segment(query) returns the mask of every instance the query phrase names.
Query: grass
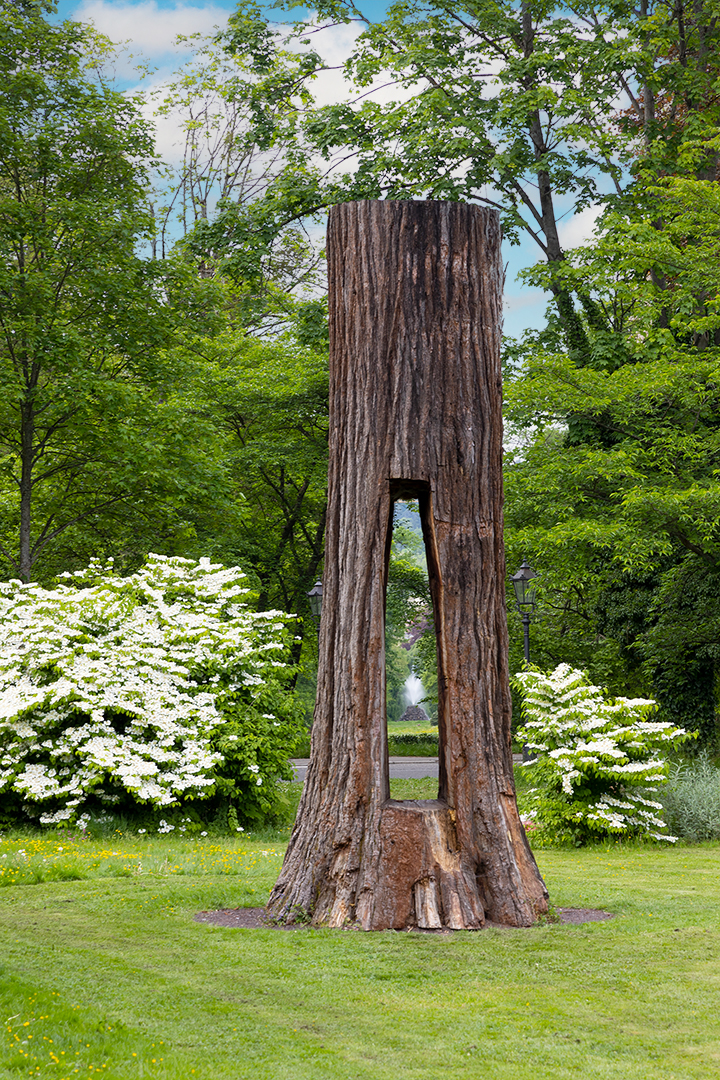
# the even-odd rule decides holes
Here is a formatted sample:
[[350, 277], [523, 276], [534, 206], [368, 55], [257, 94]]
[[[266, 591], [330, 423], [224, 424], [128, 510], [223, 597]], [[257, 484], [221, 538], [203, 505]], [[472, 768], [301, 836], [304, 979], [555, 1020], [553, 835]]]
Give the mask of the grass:
[[429, 778], [408, 779], [390, 778], [390, 792], [391, 798], [399, 800], [419, 800], [438, 799], [438, 780]]
[[[720, 844], [666, 848], [615, 844], [575, 851], [543, 850], [537, 856], [555, 906], [603, 907], [617, 916], [606, 923], [442, 935], [314, 930], [229, 930], [193, 922], [197, 910], [263, 903], [282, 862], [281, 841], [136, 835], [128, 832], [94, 840], [25, 834], [0, 839], [4, 887], [0, 889], [0, 1010], [0, 1078], [38, 1077], [62, 1080], [103, 1076], [112, 1080], [435, 1080], [442, 1075], [458, 1080], [696, 1080], [720, 1076], [720, 1019], [716, 1005], [720, 973]], [[394, 797], [427, 797], [428, 781], [393, 781]]]
[[388, 735], [391, 736], [403, 734], [430, 734], [437, 737], [438, 733], [438, 724], [432, 725], [429, 720], [426, 722], [412, 722], [388, 721], [387, 725]]

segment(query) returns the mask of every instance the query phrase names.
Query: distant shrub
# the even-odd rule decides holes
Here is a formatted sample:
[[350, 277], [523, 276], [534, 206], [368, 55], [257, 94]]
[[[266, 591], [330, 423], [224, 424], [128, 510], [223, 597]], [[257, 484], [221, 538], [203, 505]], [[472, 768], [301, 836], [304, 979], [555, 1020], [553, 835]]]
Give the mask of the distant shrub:
[[[389, 756], [424, 757], [434, 757], [438, 755], [438, 735], [432, 731], [422, 733], [410, 733], [388, 734], [388, 752]], [[294, 753], [297, 758], [308, 758], [310, 754], [310, 746], [311, 732], [306, 732], [301, 736]]]
[[669, 766], [663, 755], [689, 737], [688, 733], [668, 722], [650, 720], [657, 703], [643, 699], [610, 698], [603, 689], [591, 684], [583, 673], [563, 664], [550, 674], [529, 670], [515, 676], [514, 683], [521, 690], [523, 723], [516, 735], [536, 758], [523, 767], [531, 774], [532, 787], [525, 795], [528, 814], [539, 828], [535, 836], [541, 841], [582, 843], [606, 834], [643, 835], [670, 841], [658, 793], [666, 783]]
[[310, 754], [311, 731], [304, 730], [299, 737], [295, 745], [294, 754], [295, 758], [309, 758]]
[[103, 807], [122, 813], [140, 805], [157, 808], [176, 807], [196, 799], [207, 800], [207, 812], [259, 822], [273, 809], [277, 780], [292, 779], [287, 760], [298, 733], [291, 696], [287, 690], [288, 617], [278, 612], [253, 613], [241, 599], [247, 591], [240, 568], [226, 569], [208, 562], [151, 555], [143, 568], [128, 578], [114, 575], [111, 566], [92, 565], [87, 571], [65, 576], [54, 590], [16, 582], [0, 583], [0, 787], [5, 815], [14, 813], [47, 824], [69, 823]]
[[405, 733], [388, 735], [388, 753], [392, 756], [428, 756], [433, 757], [438, 755], [438, 735], [432, 732], [425, 733]]
[[720, 839], [720, 772], [707, 755], [701, 755], [694, 761], [671, 766], [669, 780], [661, 796], [669, 826], [679, 837], [694, 842]]

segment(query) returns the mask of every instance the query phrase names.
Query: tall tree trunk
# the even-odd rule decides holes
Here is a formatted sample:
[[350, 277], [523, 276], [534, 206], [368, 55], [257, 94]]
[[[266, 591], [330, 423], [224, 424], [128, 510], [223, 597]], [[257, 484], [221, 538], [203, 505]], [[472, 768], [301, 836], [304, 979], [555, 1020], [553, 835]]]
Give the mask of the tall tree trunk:
[[22, 402], [20, 409], [21, 425], [20, 439], [21, 445], [20, 508], [20, 526], [18, 572], [22, 581], [29, 582], [32, 568], [31, 540], [33, 469], [34, 461], [35, 414], [33, 398]]
[[[517, 813], [512, 768], [502, 530], [502, 448], [500, 344], [502, 270], [497, 212], [455, 203], [354, 202], [331, 209], [328, 231], [331, 348], [329, 497], [318, 687], [310, 765], [294, 831], [268, 909], [290, 923], [302, 912], [312, 912], [312, 923], [337, 927], [352, 921], [369, 930], [409, 926], [479, 928], [487, 918], [510, 925], [530, 925], [547, 907], [547, 894]], [[440, 773], [438, 800], [402, 802], [389, 799], [385, 690], [385, 599], [394, 499], [409, 496], [420, 499], [438, 641]]]

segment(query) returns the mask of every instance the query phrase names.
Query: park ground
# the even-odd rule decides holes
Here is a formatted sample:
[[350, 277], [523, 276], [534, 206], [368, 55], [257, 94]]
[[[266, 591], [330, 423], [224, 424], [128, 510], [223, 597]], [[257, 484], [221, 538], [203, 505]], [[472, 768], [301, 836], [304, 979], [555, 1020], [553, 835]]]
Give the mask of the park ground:
[[215, 927], [193, 920], [200, 910], [262, 905], [281, 865], [288, 830], [262, 836], [150, 836], [134, 830], [93, 838], [45, 833], [7, 835], [0, 840], [0, 1078], [30, 1077], [177, 1080], [422, 1080], [486, 1078], [490, 1080], [687, 1080], [720, 1076], [720, 845], [606, 844], [577, 850], [547, 849], [536, 852], [555, 907], [603, 908], [615, 916], [609, 922], [568, 925], [546, 922], [531, 929], [449, 933], [331, 931], [311, 928], [238, 930]]

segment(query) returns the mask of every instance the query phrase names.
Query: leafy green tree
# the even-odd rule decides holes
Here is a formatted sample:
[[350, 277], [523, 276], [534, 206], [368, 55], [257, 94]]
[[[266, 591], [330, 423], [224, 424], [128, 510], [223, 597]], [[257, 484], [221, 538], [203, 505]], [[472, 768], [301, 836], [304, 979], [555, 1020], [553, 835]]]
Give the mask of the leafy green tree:
[[8, 570], [29, 581], [40, 558], [64, 544], [65, 558], [109, 531], [128, 518], [120, 543], [148, 517], [153, 506], [165, 505], [152, 526], [169, 525], [178, 509], [168, 507], [168, 497], [192, 498], [195, 480], [179, 478], [184, 468], [192, 478], [204, 471], [197, 455], [188, 454], [188, 425], [163, 399], [163, 347], [168, 337], [168, 316], [156, 270], [136, 253], [139, 244], [150, 235], [152, 224], [147, 205], [148, 167], [155, 161], [151, 132], [140, 111], [140, 102], [112, 89], [101, 75], [109, 44], [87, 27], [69, 22], [54, 24], [46, 20], [47, 4], [5, 3], [0, 28], [0, 446], [0, 553]]
[[586, 656], [594, 633], [599, 646], [606, 634], [614, 638], [602, 652], [616, 664], [614, 679], [644, 680], [667, 712], [708, 740], [713, 733], [718, 630], [708, 598], [713, 591], [720, 550], [720, 488], [717, 484], [719, 323], [717, 265], [720, 205], [715, 183], [677, 176], [652, 186], [643, 204], [642, 189], [632, 217], [608, 212], [599, 241], [566, 261], [563, 273], [590, 296], [602, 319], [586, 326], [590, 350], [581, 358], [548, 333], [527, 336], [523, 349], [525, 365], [508, 386], [508, 414], [519, 438], [507, 471], [508, 512], [514, 549], [529, 552], [544, 571], [548, 633], [558, 651], [584, 621]]
[[389, 722], [399, 721], [406, 708], [406, 702], [403, 695], [404, 686], [411, 672], [408, 651], [400, 641], [390, 639], [386, 646], [386, 715]]
[[[209, 37], [196, 36], [182, 41], [195, 46], [193, 58], [152, 96], [158, 116], [171, 116], [179, 123], [185, 138], [182, 159], [178, 166], [165, 166], [153, 197], [156, 230], [153, 240], [154, 256], [164, 259], [179, 248], [206, 279], [219, 273], [234, 283], [245, 330], [267, 336], [292, 327], [308, 298], [323, 287], [321, 247], [309, 237], [302, 221], [289, 220], [276, 229], [261, 227], [253, 209], [280, 175], [285, 175], [297, 156], [299, 103], [310, 103], [309, 92], [297, 81], [307, 64], [300, 55], [279, 49], [263, 19], [253, 9], [243, 23], [244, 49], [237, 49], [237, 16], [232, 28]], [[242, 237], [236, 223], [247, 218], [253, 222], [250, 232]], [[298, 100], [286, 92], [292, 84], [296, 86]]]
[[[239, 250], [337, 202], [361, 198], [466, 199], [499, 208], [508, 238], [532, 237], [553, 272], [565, 264], [559, 224], [569, 202], [577, 210], [602, 203], [609, 193], [621, 200], [638, 161], [657, 172], [677, 160], [679, 145], [696, 144], [695, 173], [709, 174], [717, 155], [707, 143], [719, 114], [715, 96], [717, 27], [712, 4], [643, 3], [641, 10], [624, 1], [602, 6], [582, 2], [553, 7], [539, 3], [397, 0], [377, 22], [346, 0], [323, 0], [317, 7], [319, 19], [364, 26], [344, 72], [357, 91], [355, 99], [319, 108], [311, 101], [312, 81], [324, 64], [311, 45], [315, 22], [298, 22], [288, 35], [295, 51], [288, 53], [252, 1], [241, 3], [223, 39], [227, 49], [247, 64], [255, 79], [255, 131], [269, 148], [282, 139], [296, 146], [258, 201], [219, 213], [214, 230], [226, 247]], [[575, 310], [567, 280], [550, 272], [546, 277], [564, 331], [575, 349], [587, 349], [584, 321]], [[377, 84], [399, 90], [394, 101], [376, 101], [372, 91]], [[593, 307], [588, 294], [577, 295], [592, 321]], [[616, 101], [623, 95], [630, 107], [619, 116]]]
[[[187, 380], [177, 390], [178, 398], [208, 432], [210, 441], [219, 440], [223, 465], [231, 490], [232, 521], [215, 523], [201, 531], [204, 548], [225, 563], [240, 561], [255, 576], [257, 609], [278, 608], [310, 618], [306, 593], [321, 572], [326, 508], [328, 413], [327, 355], [299, 345], [290, 338], [262, 342], [245, 336], [230, 320], [216, 335], [188, 333], [182, 345], [183, 360], [187, 365]], [[218, 278], [211, 285], [216, 289], [233, 289]], [[314, 649], [314, 631], [311, 624], [310, 643]]]

